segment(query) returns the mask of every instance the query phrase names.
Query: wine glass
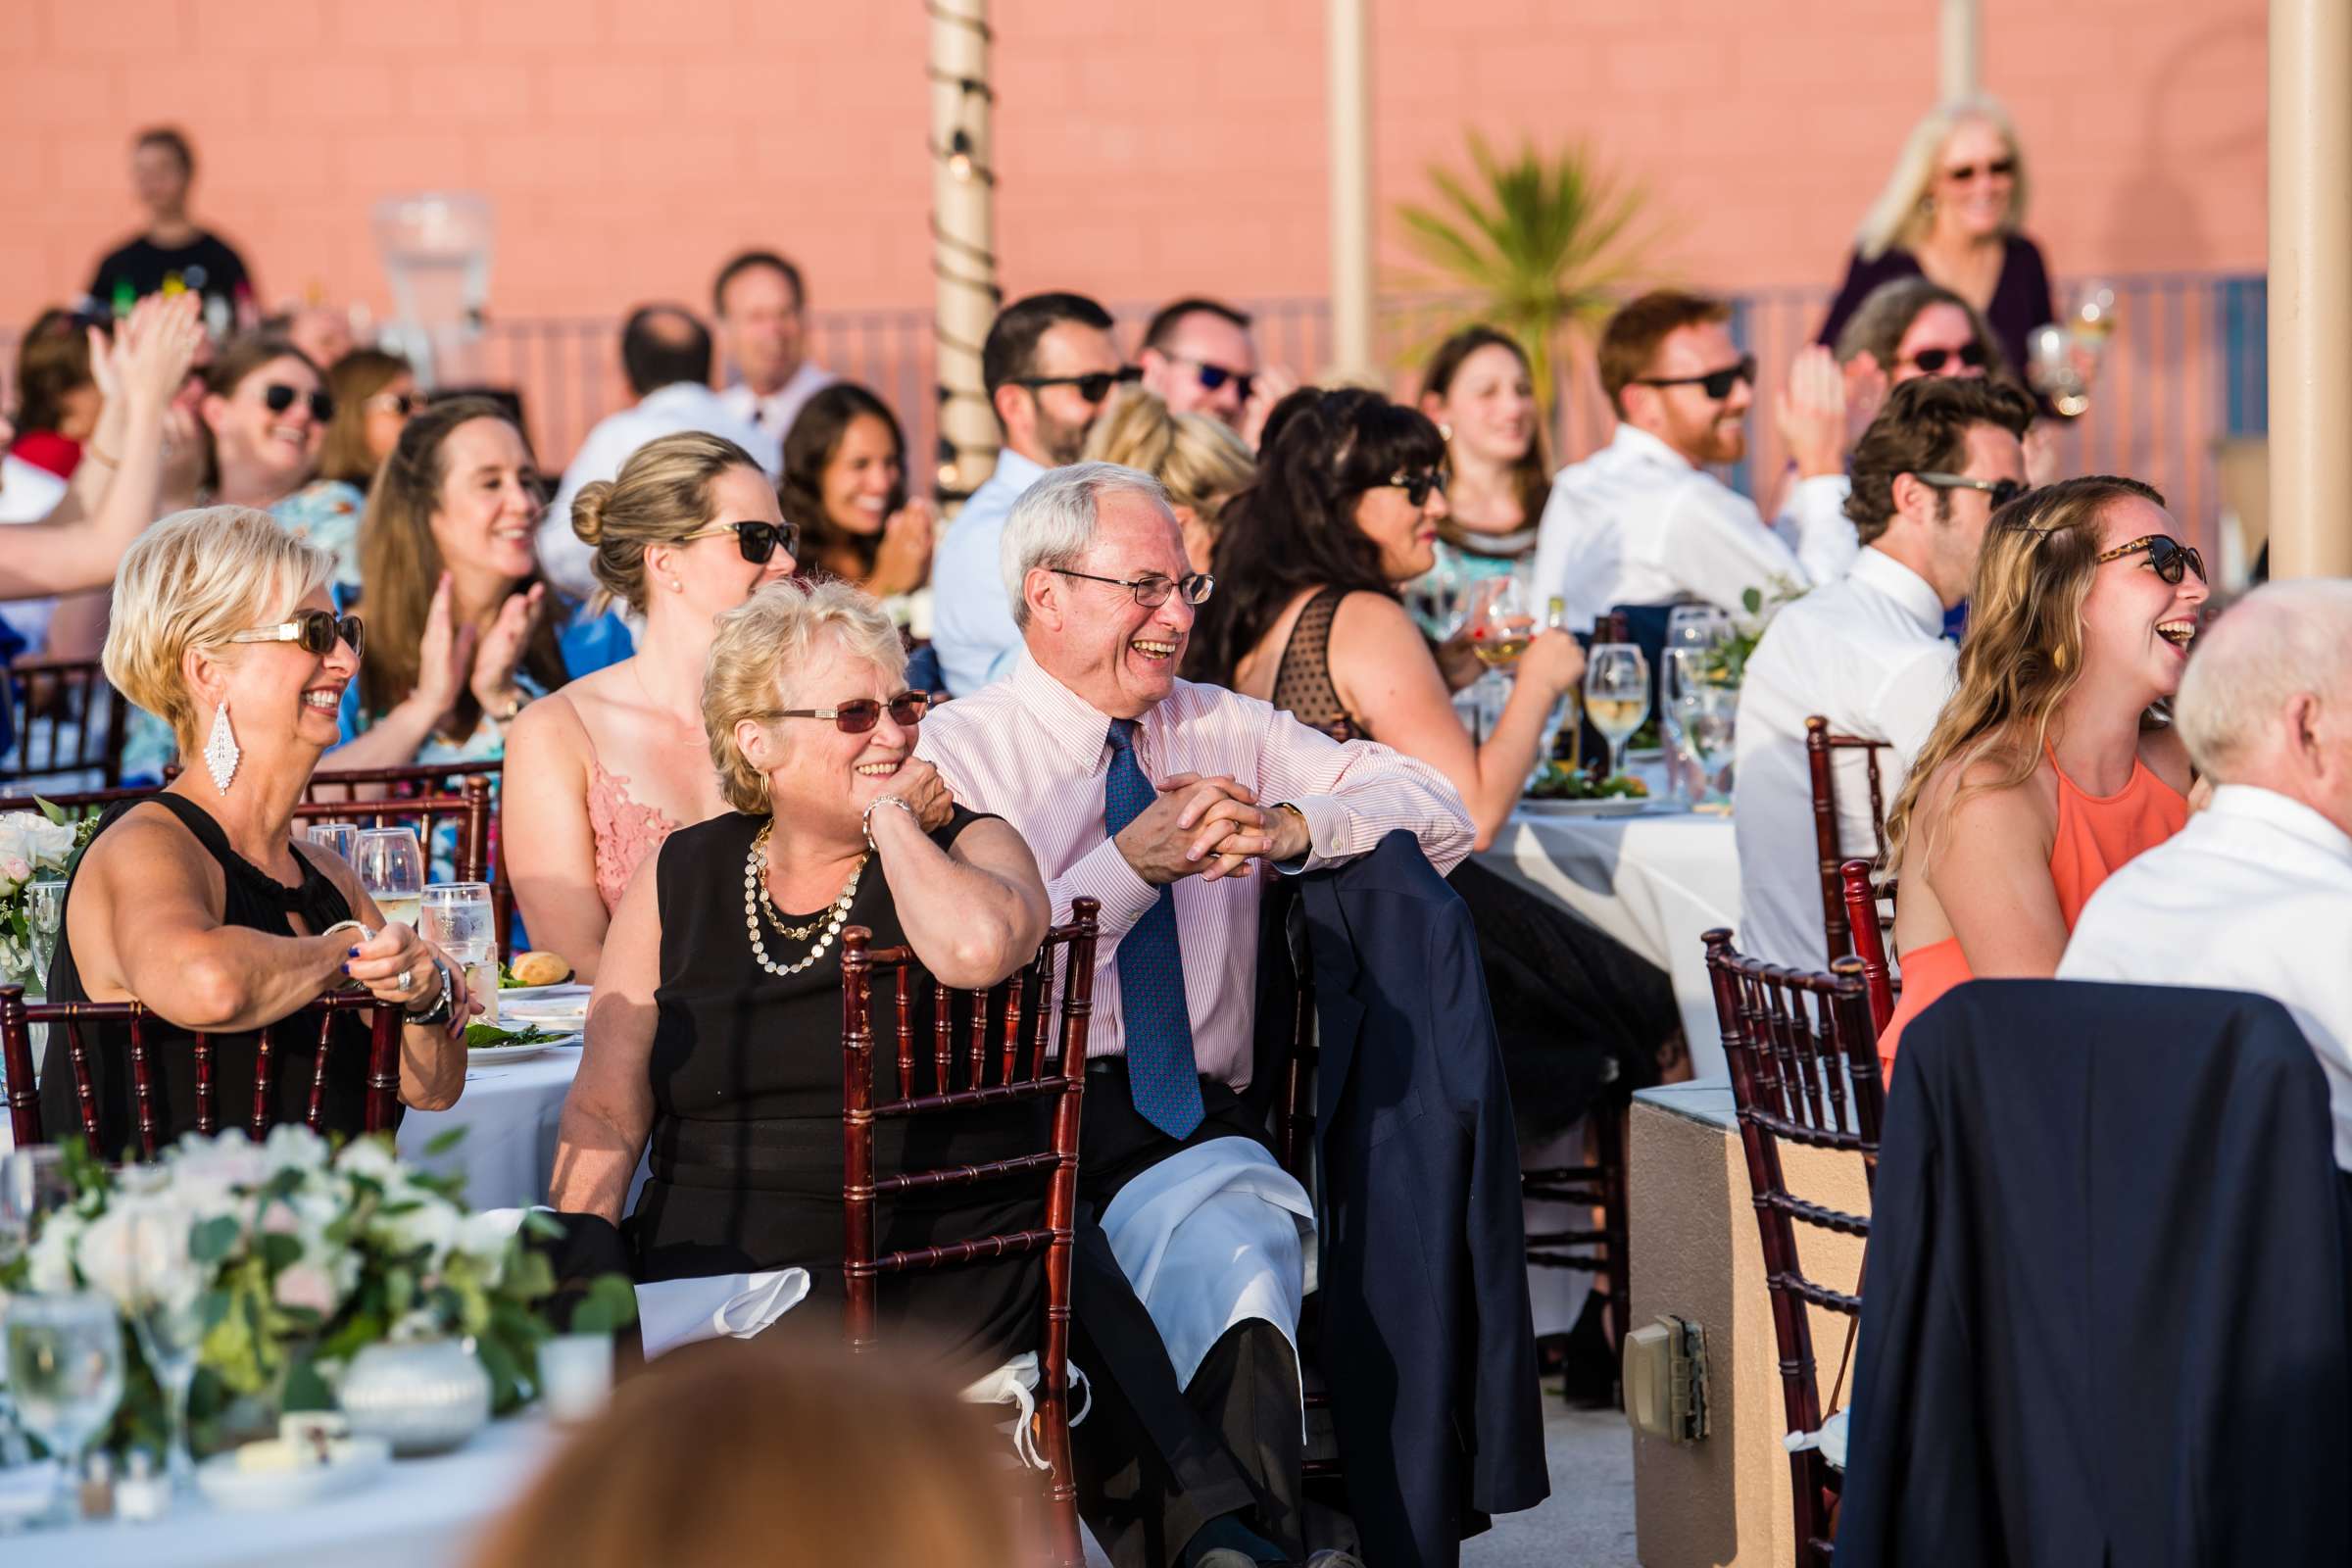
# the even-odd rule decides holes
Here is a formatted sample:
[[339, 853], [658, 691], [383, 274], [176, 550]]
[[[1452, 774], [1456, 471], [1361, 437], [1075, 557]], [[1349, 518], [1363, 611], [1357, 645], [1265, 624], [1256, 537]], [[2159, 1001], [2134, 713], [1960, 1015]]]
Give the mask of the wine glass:
[[360, 831], [353, 866], [387, 923], [401, 923], [415, 928], [418, 924], [426, 871], [421, 849], [414, 829], [404, 826], [367, 829]]
[[463, 966], [468, 996], [485, 1004], [484, 1022], [497, 1022], [498, 956], [491, 890], [485, 882], [436, 883], [423, 890], [420, 934]]
[[1701, 800], [1694, 804], [1699, 810], [1722, 810], [1727, 804], [1714, 785], [1733, 756], [1739, 686], [1723, 669], [1711, 650], [1681, 648], [1669, 651], [1668, 684], [1677, 726], [1692, 753], [1702, 776]]
[[1624, 772], [1626, 743], [1646, 717], [1650, 707], [1650, 673], [1645, 656], [1638, 646], [1630, 643], [1596, 643], [1589, 650], [1584, 689], [1586, 714], [1592, 725], [1609, 741], [1612, 777]]
[[2073, 334], [2060, 324], [2050, 323], [2037, 327], [2029, 335], [2027, 374], [2030, 382], [2060, 415], [2069, 417], [2077, 416], [2088, 408], [2087, 385], [2077, 358]]
[[360, 829], [356, 822], [341, 821], [322, 821], [310, 825], [306, 836], [310, 842], [327, 849], [349, 864], [356, 859]]
[[187, 1437], [187, 1401], [206, 1330], [203, 1290], [195, 1272], [182, 1261], [173, 1266], [157, 1266], [155, 1257], [180, 1258], [184, 1252], [184, 1238], [169, 1238], [156, 1248], [149, 1227], [185, 1226], [187, 1220], [167, 1209], [135, 1208], [128, 1214], [128, 1281], [131, 1298], [125, 1310], [146, 1362], [166, 1396], [169, 1418], [168, 1475], [174, 1489], [184, 1490], [193, 1484]]
[[112, 1299], [87, 1291], [54, 1295], [20, 1295], [10, 1302], [4, 1322], [9, 1387], [21, 1420], [65, 1466], [69, 1476], [77, 1473], [82, 1448], [111, 1422], [122, 1395], [124, 1378], [121, 1325]]
[[24, 889], [24, 905], [37, 974], [45, 981], [62, 925], [68, 882], [63, 879], [44, 879], [26, 884]]
[[1669, 612], [1664, 646], [1666, 661], [1662, 675], [1660, 726], [1666, 743], [1669, 793], [1680, 798], [1687, 792], [1690, 776], [1697, 771], [1698, 762], [1681, 729], [1679, 713], [1675, 703], [1678, 662], [1673, 657], [1678, 651], [1694, 650], [1711, 656], [1730, 640], [1734, 629], [1731, 615], [1716, 605], [1678, 605]]

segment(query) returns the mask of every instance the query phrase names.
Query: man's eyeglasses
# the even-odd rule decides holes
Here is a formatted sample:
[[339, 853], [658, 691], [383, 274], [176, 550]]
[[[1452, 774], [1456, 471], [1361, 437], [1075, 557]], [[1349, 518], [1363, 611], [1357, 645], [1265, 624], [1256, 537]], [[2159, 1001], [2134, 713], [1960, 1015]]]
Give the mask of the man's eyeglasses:
[[1983, 344], [1973, 341], [1956, 350], [1937, 348], [1923, 349], [1910, 357], [1910, 363], [1923, 372], [1932, 375], [1941, 372], [1946, 365], [1956, 359], [1963, 368], [1981, 369], [1988, 364], [1988, 354]]
[[2195, 548], [2184, 546], [2167, 535], [2151, 535], [2138, 538], [2098, 555], [2095, 559], [2098, 564], [2111, 562], [2143, 550], [2147, 553], [2148, 564], [2165, 583], [2175, 585], [2181, 583], [2185, 571], [2193, 571], [2200, 583], [2208, 581], [2200, 554]]
[[2028, 492], [2033, 487], [2020, 480], [2006, 477], [1990, 480], [1938, 471], [1913, 471], [1911, 476], [1923, 484], [1937, 489], [1967, 489], [1981, 491], [1989, 496], [1991, 508], [1996, 511]]
[[1063, 568], [1048, 568], [1060, 575], [1123, 587], [1130, 591], [1137, 605], [1143, 608], [1156, 608], [1166, 603], [1172, 593], [1180, 595], [1188, 605], [1198, 606], [1205, 602], [1213, 592], [1214, 577], [1201, 573], [1190, 573], [1174, 580], [1153, 573], [1131, 579], [1118, 579]]
[[893, 722], [902, 727], [914, 727], [924, 718], [931, 701], [929, 694], [910, 690], [900, 693], [885, 702], [868, 698], [852, 700], [828, 709], [773, 710], [768, 717], [806, 717], [832, 720], [842, 733], [862, 734], [875, 729], [883, 712], [887, 710]]
[[1735, 365], [1700, 375], [1674, 377], [1654, 377], [1637, 378], [1634, 384], [1662, 388], [1687, 385], [1698, 385], [1706, 397], [1715, 401], [1722, 401], [1728, 398], [1737, 384], [1743, 382], [1754, 386], [1757, 372], [1757, 361], [1753, 355], [1746, 355]]
[[277, 625], [236, 631], [227, 636], [230, 643], [294, 642], [313, 657], [324, 657], [332, 651], [338, 640], [350, 646], [356, 658], [364, 656], [365, 633], [362, 618], [355, 614], [337, 615], [323, 610], [304, 609]]
[[1199, 381], [1202, 389], [1212, 392], [1219, 390], [1230, 381], [1234, 384], [1241, 399], [1247, 402], [1252, 394], [1255, 373], [1237, 370], [1204, 361], [1194, 361]]
[[1013, 377], [1010, 384], [1034, 390], [1054, 386], [1070, 386], [1075, 388], [1082, 400], [1091, 403], [1099, 403], [1104, 400], [1114, 386], [1135, 382], [1141, 378], [1140, 368], [1129, 366], [1114, 371], [1099, 371], [1081, 375]]
[[[269, 412], [281, 414], [289, 411], [303, 394], [298, 388], [286, 383], [270, 383], [264, 390], [263, 401]], [[331, 396], [321, 390], [307, 393], [309, 411], [314, 420], [321, 424], [331, 421], [334, 412], [334, 404]]]
[[374, 394], [364, 401], [364, 408], [369, 412], [391, 412], [404, 418], [410, 416], [420, 402], [415, 395], [407, 393], [387, 393]]
[[1403, 490], [1410, 505], [1416, 508], [1425, 506], [1432, 491], [1442, 495], [1446, 493], [1447, 484], [1445, 472], [1440, 469], [1429, 469], [1413, 473], [1396, 472], [1384, 482], [1384, 487], [1396, 487]]
[[780, 547], [786, 555], [797, 558], [800, 531], [797, 524], [789, 522], [740, 521], [711, 523], [682, 536], [681, 542], [729, 534], [736, 538], [741, 555], [747, 563], [765, 564]]
[[2006, 177], [2014, 175], [2017, 166], [2014, 158], [2000, 158], [1983, 165], [1965, 164], [1941, 171], [1943, 177], [1955, 183], [1969, 183], [1981, 173], [1994, 177]]

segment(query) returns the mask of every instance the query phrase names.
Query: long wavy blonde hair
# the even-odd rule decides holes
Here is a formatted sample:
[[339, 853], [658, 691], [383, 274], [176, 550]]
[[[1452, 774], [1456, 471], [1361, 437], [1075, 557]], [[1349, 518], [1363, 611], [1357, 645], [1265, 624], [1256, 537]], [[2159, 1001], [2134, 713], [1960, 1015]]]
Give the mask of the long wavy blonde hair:
[[1948, 762], [1962, 779], [1977, 762], [1992, 759], [2001, 768], [1996, 778], [1960, 787], [1937, 815], [1936, 829], [1949, 822], [1965, 796], [2021, 786], [2039, 764], [2054, 714], [2082, 677], [2084, 665], [2083, 605], [2097, 571], [2101, 517], [2110, 505], [2136, 498], [2164, 506], [2162, 495], [2138, 479], [2095, 474], [2067, 480], [2023, 495], [1994, 514], [1987, 527], [1970, 600], [1970, 624], [1959, 654], [1955, 690], [1910, 769], [1886, 822], [1886, 866], [1900, 867], [1924, 791]]
[[1892, 247], [1913, 248], [1925, 232], [1931, 214], [1925, 203], [1935, 182], [1942, 147], [1959, 125], [1972, 122], [1985, 122], [2000, 132], [2015, 166], [2011, 201], [2004, 228], [2015, 233], [2024, 223], [2030, 187], [2026, 160], [2008, 111], [1996, 100], [1984, 95], [1951, 100], [1933, 109], [1917, 123], [1902, 147], [1888, 180], [1864, 217], [1856, 234], [1856, 247], [1865, 261], [1875, 261]]

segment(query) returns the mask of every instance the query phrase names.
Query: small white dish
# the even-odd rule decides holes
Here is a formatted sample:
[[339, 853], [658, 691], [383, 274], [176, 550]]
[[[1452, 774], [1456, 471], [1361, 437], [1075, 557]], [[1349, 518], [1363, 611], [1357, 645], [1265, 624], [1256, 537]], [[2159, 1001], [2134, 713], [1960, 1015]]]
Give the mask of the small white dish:
[[226, 1511], [276, 1511], [298, 1507], [353, 1489], [378, 1476], [390, 1463], [390, 1444], [379, 1438], [350, 1438], [348, 1455], [334, 1463], [250, 1473], [239, 1470], [234, 1450], [206, 1459], [195, 1468], [197, 1488], [213, 1505]]

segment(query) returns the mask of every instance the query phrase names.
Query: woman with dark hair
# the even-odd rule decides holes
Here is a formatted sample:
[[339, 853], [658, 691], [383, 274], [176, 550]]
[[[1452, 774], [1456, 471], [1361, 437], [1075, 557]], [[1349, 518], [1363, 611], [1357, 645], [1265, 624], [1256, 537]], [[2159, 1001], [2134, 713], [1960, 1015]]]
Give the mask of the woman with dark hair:
[[359, 348], [342, 355], [327, 370], [327, 384], [335, 408], [321, 449], [318, 471], [323, 479], [341, 481], [365, 491], [396, 445], [408, 417], [420, 405], [412, 366], [402, 356], [375, 348]]
[[255, 333], [230, 341], [204, 372], [205, 395], [198, 410], [211, 451], [201, 500], [267, 511], [295, 536], [327, 551], [336, 563], [331, 581], [340, 592], [351, 593], [360, 583], [358, 537], [365, 494], [349, 481], [316, 478], [320, 446], [335, 410], [321, 370], [310, 357], [283, 337]]
[[456, 398], [412, 416], [368, 497], [359, 541], [371, 655], [343, 694], [343, 745], [328, 758], [333, 768], [484, 761], [504, 756], [504, 729], [527, 704], [577, 675], [627, 657], [630, 637], [614, 616], [584, 616], [541, 583], [532, 544], [542, 511], [538, 470], [526, 438], [500, 404], [485, 398]]
[[1435, 572], [1458, 582], [1506, 573], [1532, 555], [1550, 481], [1531, 367], [1518, 341], [1494, 327], [1474, 323], [1441, 343], [1425, 369], [1418, 406], [1437, 425], [1447, 446], [1447, 515], [1441, 521]]
[[862, 386], [837, 381], [808, 398], [785, 438], [779, 497], [785, 518], [801, 529], [803, 569], [842, 579], [877, 598], [902, 625], [907, 619], [903, 597], [923, 586], [929, 575], [936, 515], [926, 499], [908, 499], [905, 476], [905, 443], [899, 424], [886, 404]]
[[17, 434], [7, 448], [9, 455], [66, 480], [72, 478], [84, 444], [94, 429], [103, 400], [92, 371], [88, 333], [83, 319], [67, 311], [52, 308], [37, 317], [20, 343], [16, 369]]

